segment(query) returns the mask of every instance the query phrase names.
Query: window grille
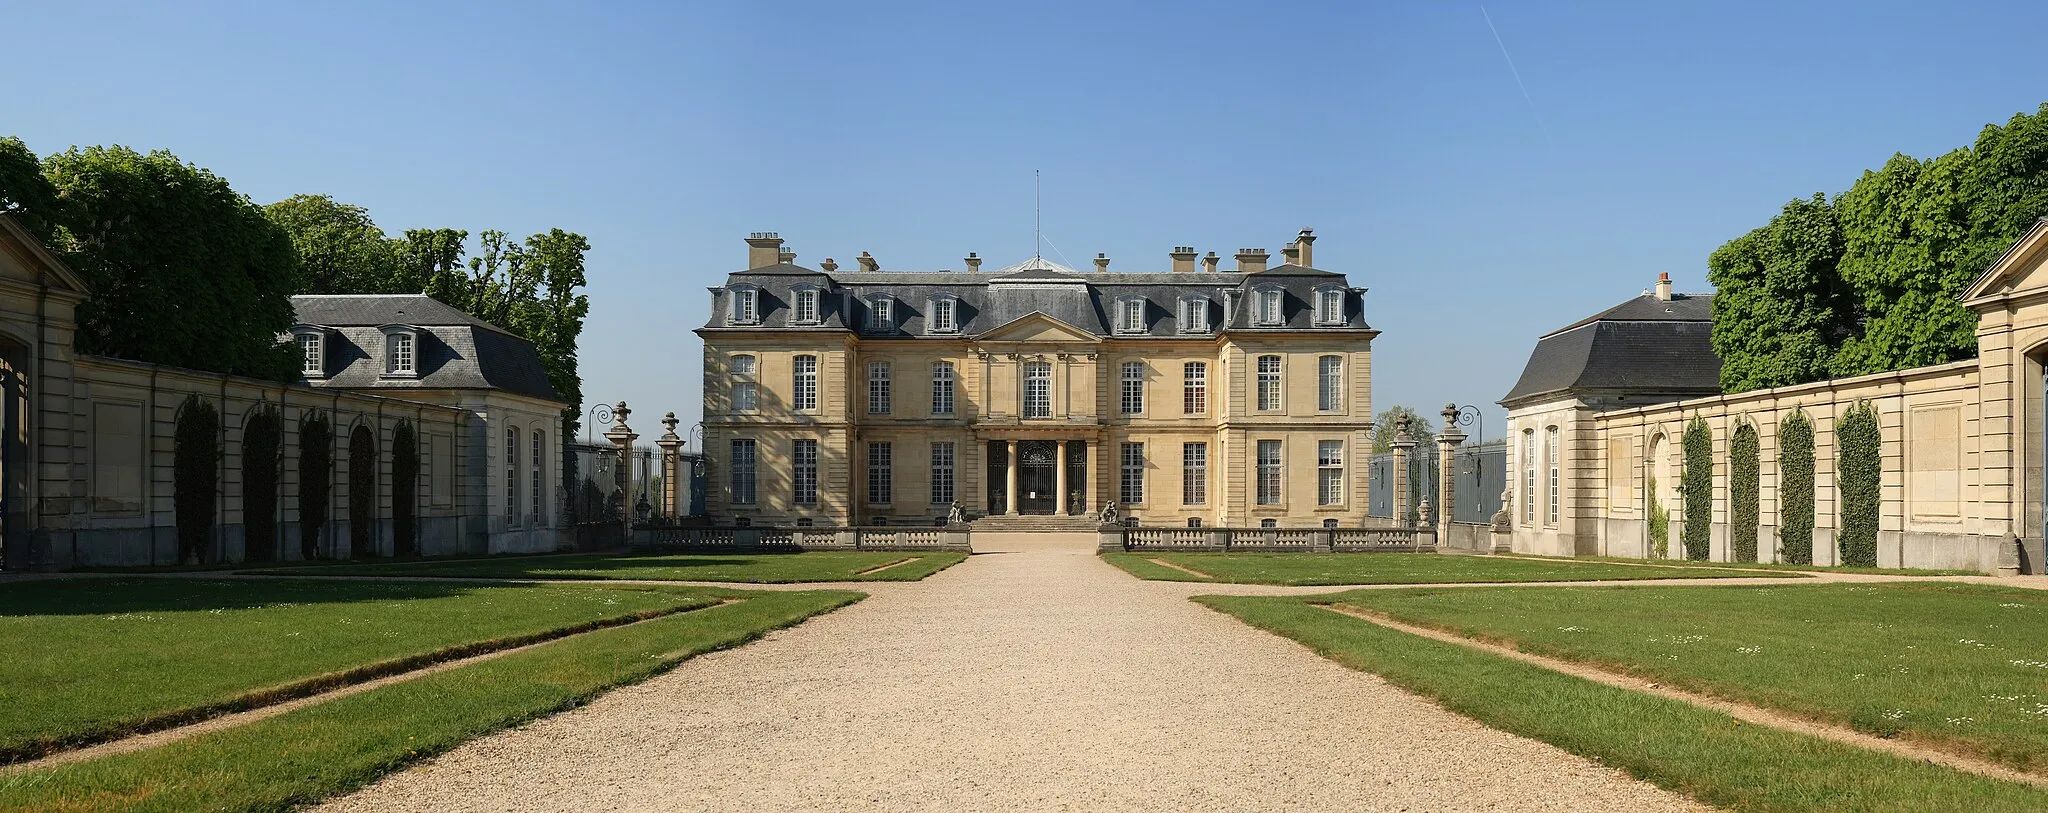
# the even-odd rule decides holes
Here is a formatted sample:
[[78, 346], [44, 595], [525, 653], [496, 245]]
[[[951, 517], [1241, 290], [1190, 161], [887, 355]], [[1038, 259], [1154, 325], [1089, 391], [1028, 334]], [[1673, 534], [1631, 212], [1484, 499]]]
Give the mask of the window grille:
[[1183, 465], [1183, 505], [1201, 505], [1206, 503], [1208, 467], [1207, 458], [1208, 444], [1204, 442], [1184, 442]]
[[1319, 358], [1319, 366], [1318, 409], [1325, 412], [1336, 412], [1343, 410], [1343, 393], [1344, 381], [1342, 356], [1326, 355]]
[[793, 409], [797, 411], [815, 411], [818, 407], [818, 357], [810, 355], [800, 355], [793, 358], [793, 382], [791, 400]]
[[930, 496], [932, 504], [941, 506], [949, 505], [955, 501], [955, 463], [954, 444], [950, 442], [934, 442], [931, 446], [931, 455]]
[[868, 415], [888, 415], [892, 410], [891, 369], [889, 362], [871, 362], [868, 366]]
[[1339, 506], [1344, 504], [1344, 443], [1340, 440], [1324, 440], [1319, 442], [1318, 455], [1319, 497], [1318, 504], [1325, 506]]
[[1275, 411], [1282, 408], [1282, 358], [1277, 355], [1265, 355], [1257, 357], [1257, 410], [1262, 411]]
[[792, 457], [792, 501], [798, 505], [815, 505], [818, 500], [817, 483], [818, 473], [818, 444], [816, 440], [808, 439], [798, 439], [793, 442]]
[[1120, 502], [1127, 504], [1142, 504], [1144, 497], [1144, 444], [1140, 442], [1125, 442], [1120, 445]]
[[1197, 415], [1206, 414], [1207, 373], [1207, 364], [1203, 362], [1186, 362], [1184, 366], [1184, 414]]
[[1124, 363], [1121, 368], [1121, 414], [1132, 415], [1142, 414], [1144, 409], [1144, 363], [1135, 361]]
[[756, 502], [757, 494], [756, 465], [756, 441], [752, 439], [733, 439], [731, 443], [731, 461], [730, 468], [732, 503], [739, 505], [751, 505]]
[[935, 415], [950, 415], [954, 413], [955, 395], [955, 369], [951, 362], [941, 361], [935, 363], [932, 370], [931, 391], [931, 412]]
[[1282, 446], [1279, 440], [1260, 440], [1257, 444], [1257, 487], [1256, 502], [1261, 505], [1274, 505], [1281, 503], [1282, 473]]
[[1023, 418], [1050, 418], [1051, 388], [1052, 379], [1051, 364], [1047, 362], [1027, 362], [1024, 366], [1024, 393]]
[[892, 472], [892, 442], [869, 442], [867, 446], [868, 450], [868, 482], [867, 495], [869, 504], [884, 505], [890, 504], [893, 493]]

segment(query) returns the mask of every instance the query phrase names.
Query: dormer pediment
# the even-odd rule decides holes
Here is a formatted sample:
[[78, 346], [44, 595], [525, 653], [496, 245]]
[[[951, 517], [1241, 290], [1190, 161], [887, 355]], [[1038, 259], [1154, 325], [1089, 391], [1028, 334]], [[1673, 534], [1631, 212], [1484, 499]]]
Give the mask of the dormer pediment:
[[2048, 295], [2048, 217], [2037, 222], [1958, 296], [1964, 305], [1981, 311], [1986, 306], [2020, 296], [2035, 295]]
[[84, 284], [72, 271], [43, 244], [10, 217], [0, 213], [0, 278], [25, 285], [40, 286], [47, 284], [49, 289], [73, 299], [82, 299], [88, 293]]
[[1079, 342], [1096, 343], [1101, 338], [1088, 331], [1040, 312], [1033, 311], [975, 337], [981, 341], [1045, 342]]

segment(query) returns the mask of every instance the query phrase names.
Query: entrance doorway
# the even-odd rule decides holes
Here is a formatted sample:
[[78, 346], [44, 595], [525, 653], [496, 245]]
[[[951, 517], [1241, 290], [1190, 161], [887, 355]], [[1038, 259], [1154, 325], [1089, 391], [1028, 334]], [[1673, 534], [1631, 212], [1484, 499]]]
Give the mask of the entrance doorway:
[[29, 437], [27, 398], [27, 383], [20, 360], [25, 348], [0, 337], [0, 570], [17, 570], [28, 566], [28, 500], [27, 444]]
[[1054, 514], [1059, 504], [1057, 489], [1057, 441], [1020, 441], [1018, 445], [1018, 465], [1019, 479], [1018, 488], [1019, 514], [1049, 515]]

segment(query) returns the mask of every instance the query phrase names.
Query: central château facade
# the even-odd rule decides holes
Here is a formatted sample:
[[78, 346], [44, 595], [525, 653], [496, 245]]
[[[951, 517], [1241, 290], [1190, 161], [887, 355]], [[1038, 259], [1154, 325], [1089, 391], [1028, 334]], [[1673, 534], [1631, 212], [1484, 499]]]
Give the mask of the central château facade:
[[965, 271], [885, 271], [864, 252], [856, 270], [802, 267], [772, 232], [749, 236], [749, 265], [712, 290], [712, 315], [704, 328], [704, 432], [710, 484], [707, 509], [714, 523], [762, 526], [927, 525], [945, 519], [956, 502], [968, 517], [1096, 516], [1108, 500], [1145, 525], [1359, 527], [1367, 514], [1365, 455], [1371, 450], [1370, 345], [1377, 332], [1364, 321], [1363, 293], [1343, 275], [1313, 268], [1313, 233], [1305, 228], [1272, 268], [1263, 249], [1240, 250], [1235, 271], [1219, 271], [1217, 254], [1176, 247], [1169, 273], [1112, 273], [1100, 254], [1091, 273], [1036, 259], [991, 272], [969, 253]]

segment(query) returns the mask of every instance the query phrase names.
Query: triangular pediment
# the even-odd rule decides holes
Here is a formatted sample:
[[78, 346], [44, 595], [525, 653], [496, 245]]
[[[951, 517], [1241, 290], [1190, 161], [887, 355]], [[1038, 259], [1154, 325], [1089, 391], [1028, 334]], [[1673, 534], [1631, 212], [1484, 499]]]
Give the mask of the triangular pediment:
[[0, 213], [0, 279], [40, 287], [46, 285], [57, 292], [82, 297], [87, 294], [85, 286], [71, 270], [44, 245], [11, 217]]
[[1099, 337], [1088, 331], [1043, 313], [1035, 311], [1005, 323], [979, 335], [977, 339], [983, 341], [1043, 342], [1099, 342]]
[[1997, 301], [2019, 294], [2048, 291], [2048, 217], [2037, 222], [1972, 283], [1958, 298], [1967, 306], [1974, 306], [1981, 302]]

